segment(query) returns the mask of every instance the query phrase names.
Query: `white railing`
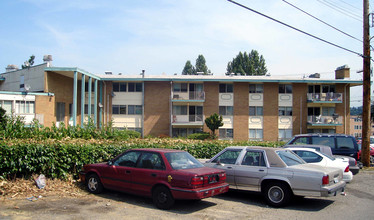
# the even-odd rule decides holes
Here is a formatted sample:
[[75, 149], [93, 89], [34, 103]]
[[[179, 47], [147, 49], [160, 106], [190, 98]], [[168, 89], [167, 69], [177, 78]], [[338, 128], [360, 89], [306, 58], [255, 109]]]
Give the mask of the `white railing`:
[[307, 101], [314, 102], [333, 102], [342, 102], [343, 95], [341, 94], [343, 93], [334, 93], [330, 92], [332, 93], [307, 93]]
[[342, 116], [336, 116], [338, 115], [332, 116], [324, 116], [318, 115], [320, 116], [308, 116], [307, 121], [309, 124], [313, 124], [318, 125], [318, 124], [325, 125], [331, 125], [342, 124], [343, 118]]

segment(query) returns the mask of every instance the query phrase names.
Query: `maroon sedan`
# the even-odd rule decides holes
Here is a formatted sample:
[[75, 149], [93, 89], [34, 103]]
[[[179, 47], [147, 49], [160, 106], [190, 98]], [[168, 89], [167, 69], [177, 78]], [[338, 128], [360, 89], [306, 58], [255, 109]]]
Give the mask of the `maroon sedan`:
[[103, 163], [84, 165], [83, 169], [80, 173], [81, 181], [86, 183], [88, 190], [92, 193], [100, 193], [105, 188], [111, 189], [153, 198], [153, 201], [158, 208], [163, 209], [169, 209], [174, 203], [174, 199], [182, 199], [197, 200], [217, 195], [228, 191], [229, 185], [225, 182], [226, 178], [226, 173], [219, 169], [204, 167], [201, 163], [188, 153], [180, 150], [162, 149], [133, 149], [125, 152], [107, 163]]

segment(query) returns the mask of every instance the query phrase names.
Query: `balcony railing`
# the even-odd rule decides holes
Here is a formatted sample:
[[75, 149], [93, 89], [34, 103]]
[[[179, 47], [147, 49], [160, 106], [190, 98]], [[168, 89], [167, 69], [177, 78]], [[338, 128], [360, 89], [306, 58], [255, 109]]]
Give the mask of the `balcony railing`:
[[308, 116], [307, 121], [309, 125], [318, 126], [338, 126], [342, 125], [343, 117], [341, 116], [336, 115], [332, 116], [323, 116], [319, 115], [321, 116]]
[[342, 93], [334, 93], [330, 92], [332, 93], [307, 93], [307, 100], [308, 102], [321, 103], [342, 103], [342, 99], [343, 99]]
[[195, 123], [202, 124], [203, 122], [203, 115], [173, 115], [172, 118], [172, 123], [190, 123], [194, 124]]
[[186, 93], [178, 92], [174, 92], [172, 96], [173, 101], [181, 100], [182, 101], [189, 100], [193, 100], [204, 101], [205, 99], [205, 92], [203, 91], [193, 91]]

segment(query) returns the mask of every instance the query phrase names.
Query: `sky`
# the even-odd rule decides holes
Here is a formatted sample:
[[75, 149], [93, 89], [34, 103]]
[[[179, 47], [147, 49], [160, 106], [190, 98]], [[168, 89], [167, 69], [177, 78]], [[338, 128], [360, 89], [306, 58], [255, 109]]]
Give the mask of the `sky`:
[[[200, 54], [204, 56], [208, 67], [214, 75], [223, 75], [226, 71], [227, 64], [240, 52], [258, 51], [265, 59], [268, 72], [272, 75], [283, 75], [301, 77], [320, 72], [321, 77], [334, 77], [334, 72], [337, 67], [347, 64], [351, 69], [351, 79], [362, 79], [362, 73], [357, 73], [363, 67], [363, 59], [357, 54], [362, 54], [363, 48], [362, 38], [363, 34], [362, 9], [363, 1], [351, 0], [236, 0], [236, 2], [305, 32], [354, 52], [346, 51], [301, 33], [258, 14], [238, 6], [226, 0], [70, 0], [0, 0], [0, 72], [5, 72], [6, 65], [15, 64], [20, 67], [31, 55], [35, 55], [35, 65], [42, 63], [43, 55], [49, 54], [53, 56], [53, 67], [76, 67], [95, 74], [102, 74], [106, 71], [131, 75], [138, 74], [144, 69], [146, 75], [165, 75], [181, 74], [186, 61], [190, 60], [193, 65]], [[353, 88], [351, 92], [351, 106], [362, 106], [362, 88]], [[286, 3], [292, 4], [336, 28], [352, 36], [352, 38], [322, 23]]]

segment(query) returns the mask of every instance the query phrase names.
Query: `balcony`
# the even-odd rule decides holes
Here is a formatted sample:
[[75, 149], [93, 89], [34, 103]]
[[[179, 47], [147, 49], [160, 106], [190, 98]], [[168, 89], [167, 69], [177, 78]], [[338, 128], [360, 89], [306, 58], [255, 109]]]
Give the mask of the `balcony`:
[[324, 116], [318, 115], [320, 116], [308, 116], [307, 121], [308, 125], [313, 126], [325, 126], [323, 127], [330, 126], [342, 126], [343, 117], [341, 116], [336, 115], [330, 116]]
[[175, 102], [204, 102], [205, 100], [205, 92], [203, 91], [191, 91], [189, 92], [173, 92], [172, 97], [172, 101]]
[[307, 93], [307, 102], [312, 103], [342, 103], [343, 97], [342, 93]]
[[172, 125], [175, 126], [200, 126], [204, 125], [203, 115], [172, 115]]

